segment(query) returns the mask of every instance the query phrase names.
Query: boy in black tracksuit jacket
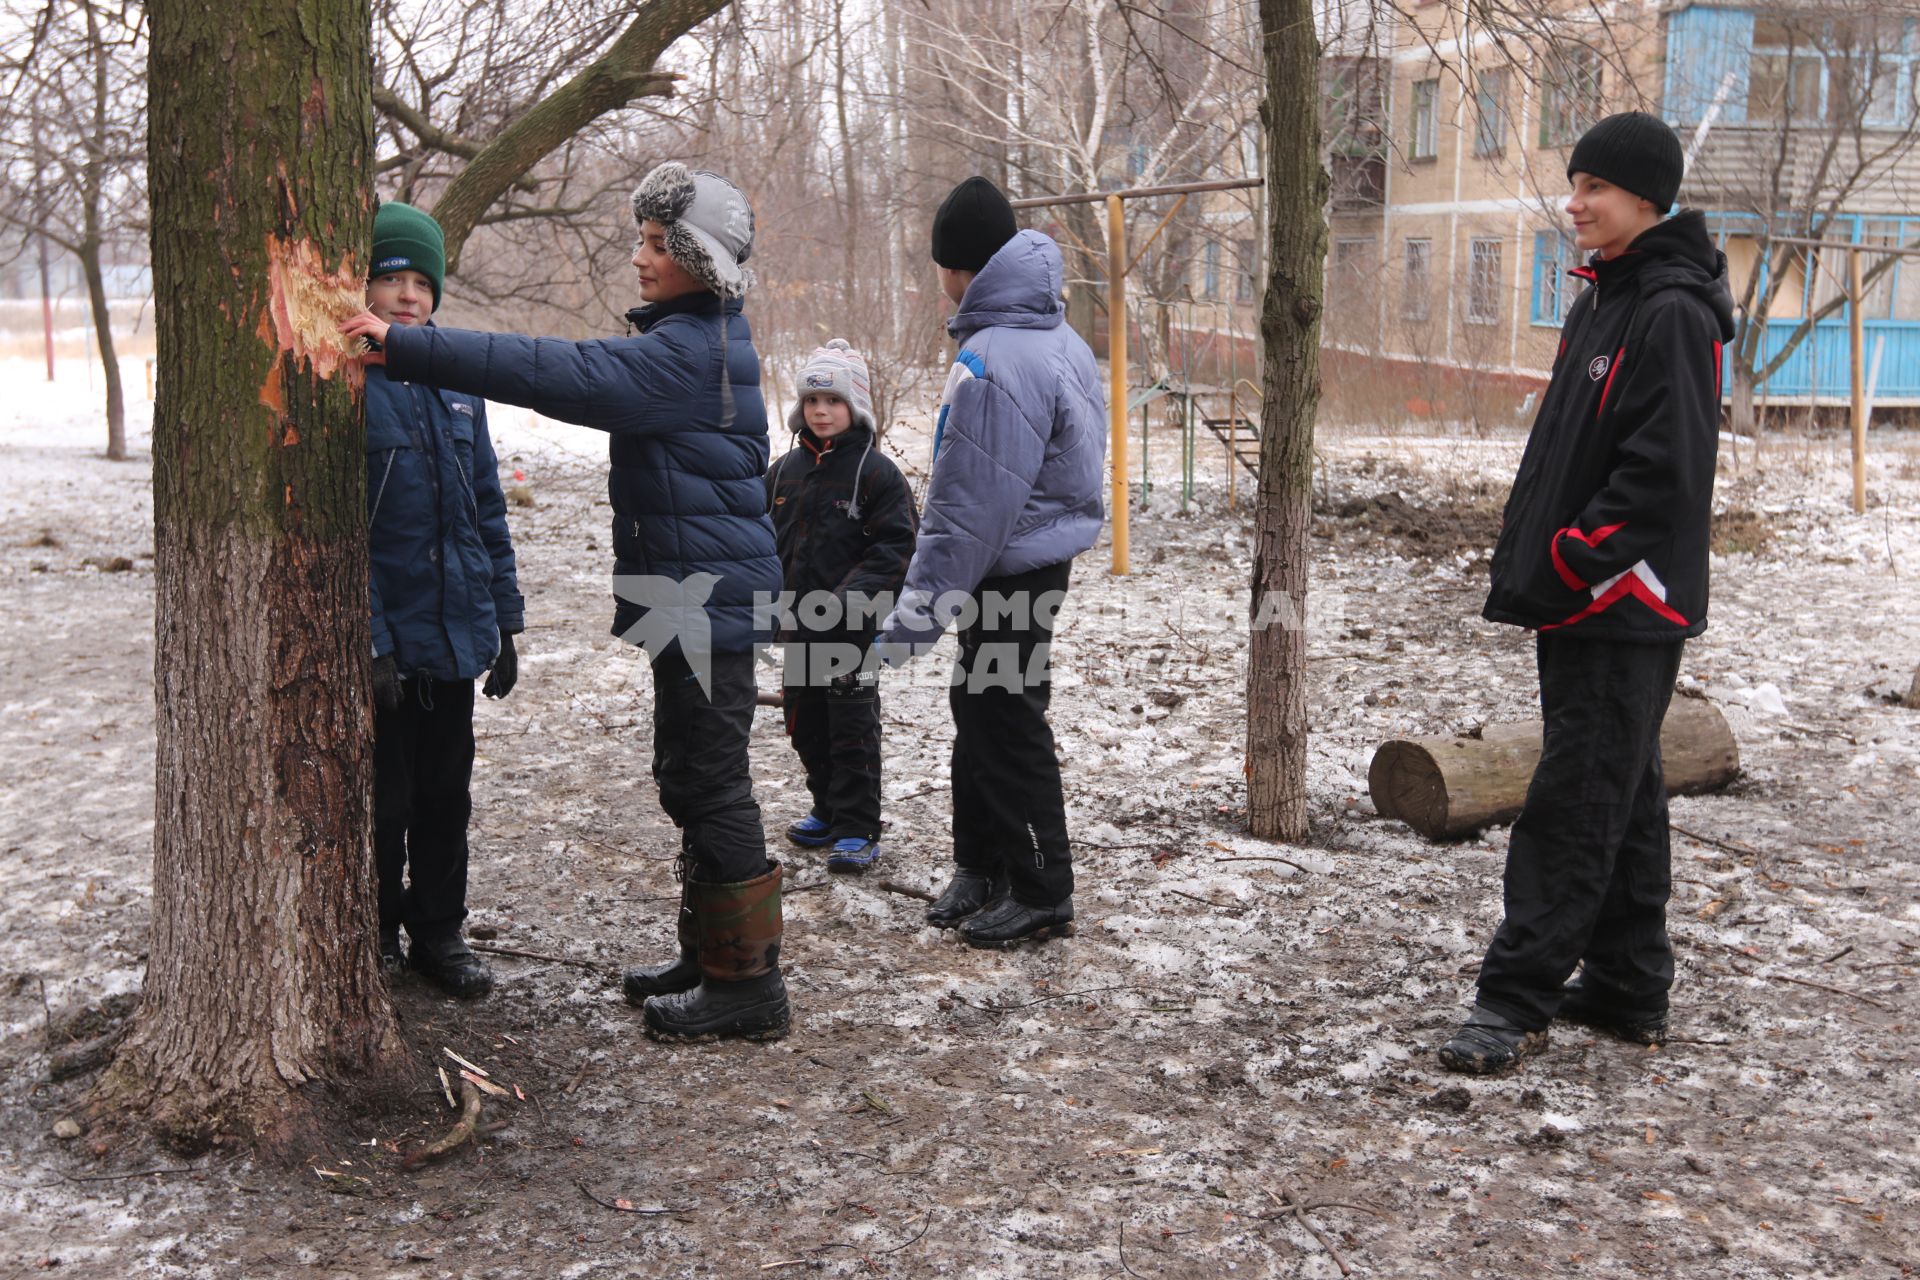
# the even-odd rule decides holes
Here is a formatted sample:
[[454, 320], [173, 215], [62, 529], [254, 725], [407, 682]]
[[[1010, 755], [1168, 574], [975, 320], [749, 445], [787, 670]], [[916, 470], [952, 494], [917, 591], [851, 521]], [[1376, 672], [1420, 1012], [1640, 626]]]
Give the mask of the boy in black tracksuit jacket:
[[836, 338], [814, 352], [800, 375], [801, 398], [788, 418], [797, 442], [767, 473], [768, 495], [791, 619], [778, 638], [790, 647], [784, 698], [788, 733], [804, 767], [814, 807], [806, 818], [788, 828], [788, 838], [805, 847], [829, 846], [828, 870], [862, 872], [879, 858], [881, 749], [877, 670], [865, 658], [881, 619], [890, 612], [914, 550], [918, 519], [907, 483], [894, 462], [877, 448], [866, 361], [844, 341]]
[[1674, 961], [1663, 918], [1670, 887], [1667, 805], [1658, 738], [1686, 640], [1705, 629], [1711, 499], [1717, 455], [1722, 344], [1734, 334], [1724, 263], [1696, 210], [1660, 221], [1676, 195], [1684, 164], [1677, 137], [1656, 117], [1628, 112], [1599, 122], [1575, 147], [1568, 166], [1574, 193], [1568, 205], [1582, 247], [1601, 251], [1573, 274], [1589, 283], [1568, 314], [1555, 365], [1505, 510], [1484, 617], [1534, 630], [1545, 727], [1543, 752], [1511, 836], [1504, 882], [1505, 917], [1481, 968], [1475, 1012], [1439, 1053], [1450, 1069], [1479, 1073], [1501, 1069], [1544, 1047], [1547, 1024], [1557, 1015], [1648, 1044], [1663, 1038]]

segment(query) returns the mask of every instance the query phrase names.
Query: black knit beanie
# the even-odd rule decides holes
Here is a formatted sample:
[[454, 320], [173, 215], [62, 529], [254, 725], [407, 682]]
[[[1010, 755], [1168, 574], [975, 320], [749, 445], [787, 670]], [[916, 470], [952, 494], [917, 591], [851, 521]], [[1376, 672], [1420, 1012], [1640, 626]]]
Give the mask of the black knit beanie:
[[950, 192], [937, 211], [932, 226], [932, 256], [937, 265], [951, 269], [978, 272], [1017, 232], [1013, 209], [1004, 194], [987, 178], [976, 176], [964, 180]]
[[1608, 115], [1584, 133], [1572, 149], [1567, 168], [1569, 179], [1576, 172], [1585, 172], [1652, 202], [1663, 217], [1674, 204], [1685, 171], [1684, 151], [1673, 129], [1655, 115], [1637, 111]]

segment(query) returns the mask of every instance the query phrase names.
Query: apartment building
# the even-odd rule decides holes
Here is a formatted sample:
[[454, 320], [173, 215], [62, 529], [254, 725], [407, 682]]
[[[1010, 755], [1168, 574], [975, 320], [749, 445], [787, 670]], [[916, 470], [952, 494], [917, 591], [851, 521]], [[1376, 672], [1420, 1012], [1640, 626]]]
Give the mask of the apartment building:
[[[1331, 212], [1326, 336], [1334, 369], [1349, 359], [1397, 368], [1417, 392], [1455, 408], [1463, 396], [1511, 411], [1548, 376], [1559, 327], [1580, 286], [1565, 273], [1579, 263], [1562, 213], [1569, 148], [1588, 124], [1611, 110], [1653, 110], [1677, 128], [1691, 160], [1680, 203], [1703, 209], [1728, 256], [1733, 290], [1763, 322], [1727, 351], [1729, 388], [1739, 358], [1761, 374], [1758, 392], [1769, 403], [1843, 402], [1849, 380], [1844, 254], [1773, 245], [1770, 236], [1798, 236], [1866, 244], [1920, 243], [1920, 155], [1914, 153], [1920, 21], [1800, 3], [1784, 9], [1696, 4], [1665, 6], [1634, 0], [1607, 8], [1569, 7], [1564, 17], [1495, 20], [1464, 0], [1431, 0], [1385, 19], [1374, 58], [1349, 60], [1348, 80], [1377, 81], [1383, 136], [1369, 155], [1357, 133], [1329, 127], [1336, 198]], [[1920, 404], [1920, 265], [1887, 261], [1863, 308], [1880, 404]], [[1369, 91], [1329, 95], [1329, 112], [1366, 109]], [[1378, 164], [1378, 186], [1351, 180], [1342, 203], [1339, 175]]]

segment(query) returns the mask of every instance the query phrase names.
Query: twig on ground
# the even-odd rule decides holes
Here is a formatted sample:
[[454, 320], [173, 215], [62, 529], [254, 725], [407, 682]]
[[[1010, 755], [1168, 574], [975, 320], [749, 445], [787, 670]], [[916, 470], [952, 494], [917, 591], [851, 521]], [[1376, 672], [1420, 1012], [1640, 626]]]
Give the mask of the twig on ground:
[[760, 1265], [759, 1270], [764, 1271], [800, 1265], [807, 1265], [811, 1260], [804, 1258], [792, 1259], [772, 1262]]
[[472, 1082], [462, 1077], [461, 1084], [462, 1114], [449, 1133], [437, 1141], [411, 1153], [402, 1159], [402, 1169], [411, 1170], [428, 1161], [441, 1157], [474, 1138], [482, 1106], [482, 1095]]
[[1118, 1237], [1118, 1253], [1120, 1264], [1127, 1274], [1139, 1277], [1139, 1273], [1135, 1272], [1126, 1261], [1124, 1251], [1124, 1222], [1119, 1226]]
[[1783, 974], [1762, 974], [1757, 976], [1808, 987], [1865, 1003], [1881, 1009], [1889, 1009], [1889, 1005], [1877, 997], [1806, 979]]
[[471, 949], [478, 952], [556, 963], [598, 972], [607, 968], [602, 963], [502, 946], [476, 942], [470, 942]]
[[1253, 862], [1276, 863], [1287, 865], [1294, 868], [1302, 874], [1311, 874], [1310, 869], [1294, 861], [1279, 857], [1233, 856], [1216, 858], [1212, 861], [1224, 863], [1231, 862]]
[[977, 1010], [992, 1013], [1006, 1013], [1020, 1010], [1054, 1000], [1097, 994], [1117, 990], [1129, 989], [1123, 984], [1115, 984], [1105, 987], [1056, 993], [1034, 999], [1020, 1004], [1003, 1006], [975, 1004], [962, 998], [961, 1002]]
[[665, 1206], [637, 1206], [623, 1199], [611, 1201], [602, 1198], [591, 1191], [584, 1181], [575, 1183], [579, 1190], [588, 1198], [597, 1204], [612, 1211], [647, 1216], [664, 1215], [685, 1212], [685, 1208], [677, 1208]]
[[1820, 962], [1821, 965], [1829, 965], [1851, 953], [1856, 949], [1854, 945], [1850, 944], [1841, 950], [1827, 957]]
[[878, 887], [882, 890], [930, 903], [936, 900], [936, 895], [926, 891], [918, 889], [890, 880], [879, 881]]
[[78, 1175], [59, 1172], [62, 1178], [70, 1182], [104, 1182], [153, 1176], [205, 1172], [223, 1168], [233, 1163], [238, 1156], [216, 1165], [163, 1167], [113, 1174], [84, 1174]]
[[923, 797], [938, 791], [949, 789], [952, 781], [943, 781], [934, 783], [921, 789], [887, 801], [888, 804], [897, 804]]
[[807, 884], [788, 887], [783, 887], [782, 892], [785, 896], [828, 887], [832, 882], [832, 878], [828, 877]]
[[1240, 913], [1246, 909], [1243, 905], [1230, 903], [1218, 903], [1206, 898], [1169, 887], [1166, 892], [1209, 907], [1218, 910], [1225, 910]]
[[877, 1251], [883, 1256], [899, 1252], [919, 1242], [926, 1234], [930, 1226], [933, 1215], [931, 1206], [928, 1210], [920, 1232], [902, 1244], [888, 1249]]
[[1685, 828], [1677, 824], [1669, 823], [1670, 830], [1688, 838], [1733, 852], [1764, 859], [1765, 854], [1760, 850], [1735, 841], [1708, 836]]
[[578, 1071], [574, 1076], [562, 1089], [562, 1094], [571, 1097], [591, 1070], [592, 1062], [586, 1062], [581, 1065]]
[[1307, 1216], [1308, 1208], [1287, 1184], [1282, 1183], [1280, 1193], [1276, 1195], [1272, 1188], [1266, 1188], [1269, 1195], [1284, 1209], [1290, 1209], [1293, 1217], [1319, 1242], [1332, 1258], [1343, 1276], [1351, 1276], [1351, 1268], [1321, 1228]]

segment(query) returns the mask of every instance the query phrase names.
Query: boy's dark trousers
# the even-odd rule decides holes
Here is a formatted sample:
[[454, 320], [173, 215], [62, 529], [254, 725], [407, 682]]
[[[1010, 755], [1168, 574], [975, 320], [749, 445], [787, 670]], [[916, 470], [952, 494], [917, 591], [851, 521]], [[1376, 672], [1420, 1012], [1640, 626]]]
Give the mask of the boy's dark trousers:
[[836, 676], [825, 686], [809, 682], [785, 687], [789, 737], [804, 767], [815, 814], [828, 823], [830, 839], [878, 840], [880, 833], [881, 803], [881, 723], [876, 670], [864, 669]]
[[404, 925], [414, 941], [439, 938], [457, 932], [465, 917], [469, 851], [467, 831], [471, 811], [470, 782], [476, 747], [472, 727], [475, 681], [443, 681], [420, 677], [402, 682], [402, 703], [391, 711], [375, 709], [374, 841], [378, 884], [379, 921], [383, 932]]
[[[1007, 876], [1012, 898], [1023, 905], [1049, 909], [1071, 898], [1073, 880], [1060, 768], [1046, 714], [1052, 693], [1048, 662], [1055, 612], [1069, 582], [1071, 561], [981, 582], [974, 595], [983, 607], [979, 619], [958, 634], [960, 649], [949, 697], [955, 732], [952, 765], [954, 861], [962, 869]], [[1013, 603], [995, 616], [995, 596]], [[1046, 677], [1029, 682], [1029, 673]]]
[[1658, 737], [1673, 691], [1683, 645], [1540, 636], [1536, 644], [1545, 729], [1542, 755], [1512, 830], [1504, 878], [1505, 916], [1480, 970], [1478, 1002], [1529, 1031], [1545, 1028], [1559, 1010], [1563, 985], [1583, 960], [1586, 983], [1604, 998], [1636, 1011], [1665, 1012], [1675, 967], [1664, 918], [1671, 885], [1667, 798]]
[[734, 884], [758, 878], [769, 870], [761, 811], [752, 794], [748, 748], [756, 695], [752, 652], [709, 654], [711, 696], [704, 692], [688, 660], [677, 648], [651, 662], [654, 691], [654, 754], [652, 769], [663, 809], [681, 830], [682, 872], [689, 879], [708, 884]]

